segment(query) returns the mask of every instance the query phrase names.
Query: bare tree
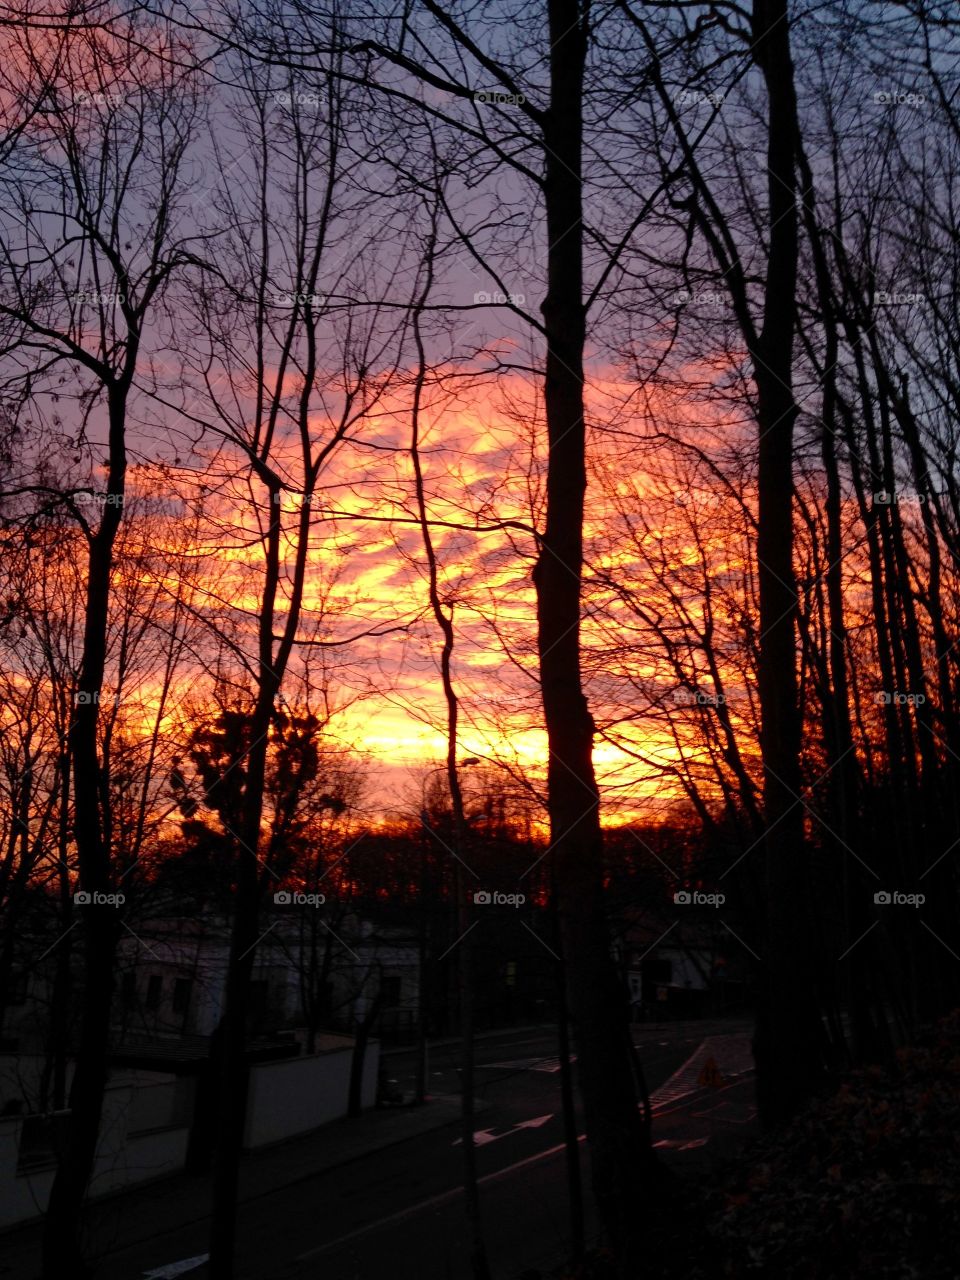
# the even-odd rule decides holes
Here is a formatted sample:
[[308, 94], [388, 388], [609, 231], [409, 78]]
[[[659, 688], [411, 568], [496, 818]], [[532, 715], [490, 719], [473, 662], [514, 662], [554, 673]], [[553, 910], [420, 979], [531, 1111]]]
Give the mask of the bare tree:
[[[43, 396], [55, 406], [68, 375], [79, 380], [79, 391], [70, 394], [73, 419], [65, 428], [79, 454], [92, 427], [94, 486], [78, 484], [61, 496], [30, 480], [28, 453], [17, 492], [72, 513], [87, 536], [84, 635], [69, 737], [80, 885], [92, 900], [83, 909], [85, 972], [80, 1053], [71, 1091], [68, 1142], [54, 1182], [46, 1221], [44, 1274], [59, 1276], [81, 1264], [80, 1211], [93, 1166], [106, 1076], [113, 957], [119, 916], [107, 899], [115, 885], [109, 840], [111, 815], [98, 736], [107, 647], [114, 547], [123, 515], [131, 399], [153, 315], [183, 255], [174, 238], [181, 169], [189, 144], [193, 112], [190, 85], [161, 61], [141, 51], [129, 27], [77, 32], [47, 69], [52, 83], [43, 110], [20, 135], [4, 171], [3, 297], [0, 310], [6, 324], [5, 356], [18, 367], [7, 378], [28, 417], [29, 396]], [[77, 494], [93, 494], [94, 506], [80, 509]], [[144, 192], [153, 201], [149, 217], [144, 218]]]

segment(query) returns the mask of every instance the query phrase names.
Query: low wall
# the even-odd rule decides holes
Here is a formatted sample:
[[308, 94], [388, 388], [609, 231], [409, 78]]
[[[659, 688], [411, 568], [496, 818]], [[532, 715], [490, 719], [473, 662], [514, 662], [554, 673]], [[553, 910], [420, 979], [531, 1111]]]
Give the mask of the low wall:
[[[352, 1050], [339, 1050], [306, 1057], [256, 1065], [251, 1069], [244, 1146], [254, 1148], [303, 1134], [346, 1115]], [[375, 1104], [380, 1042], [372, 1041], [368, 1046], [364, 1063], [362, 1106], [367, 1109]]]
[[[140, 1090], [135, 1083], [125, 1083], [109, 1086], [105, 1096], [101, 1130], [90, 1189], [91, 1196], [102, 1195], [176, 1172], [184, 1166], [189, 1130], [185, 1125], [169, 1126], [135, 1134], [129, 1132], [128, 1125], [136, 1110], [135, 1099]], [[29, 1170], [17, 1172], [24, 1117], [8, 1117], [0, 1120], [0, 1230], [37, 1217], [45, 1211], [54, 1177], [53, 1160], [36, 1162]], [[168, 1081], [162, 1081], [153, 1087], [160, 1094], [169, 1088]]]
[[[178, 1172], [184, 1167], [188, 1143], [192, 1081], [154, 1072], [132, 1071], [113, 1078], [107, 1088], [90, 1195], [100, 1196]], [[339, 1048], [306, 1057], [257, 1064], [251, 1068], [244, 1146], [250, 1149], [302, 1135], [346, 1114], [352, 1048]], [[54, 1177], [53, 1157], [45, 1161], [41, 1153], [25, 1167], [20, 1159], [23, 1116], [0, 1117], [0, 1231], [43, 1215]], [[380, 1044], [375, 1040], [367, 1047], [361, 1103], [365, 1109], [375, 1104]]]

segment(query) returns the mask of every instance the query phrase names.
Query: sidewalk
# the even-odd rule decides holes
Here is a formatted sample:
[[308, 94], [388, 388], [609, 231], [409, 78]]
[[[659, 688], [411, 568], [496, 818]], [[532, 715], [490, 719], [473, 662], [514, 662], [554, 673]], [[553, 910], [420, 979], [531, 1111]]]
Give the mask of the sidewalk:
[[[460, 1121], [460, 1096], [433, 1097], [422, 1107], [367, 1112], [355, 1120], [336, 1120], [309, 1134], [245, 1154], [240, 1167], [240, 1203], [245, 1203], [428, 1132]], [[90, 1208], [91, 1232], [111, 1238], [113, 1253], [208, 1217], [211, 1192], [209, 1175], [178, 1174], [94, 1201]], [[40, 1223], [31, 1223], [0, 1234], [0, 1277], [11, 1280], [29, 1280], [39, 1274]]]
[[[652, 1018], [631, 1022], [629, 1026], [634, 1038], [645, 1035], [651, 1036], [668, 1032], [676, 1033], [688, 1031], [697, 1032], [707, 1023], [723, 1021], [749, 1021], [745, 1015], [731, 1014], [686, 1019], [662, 1018]], [[476, 1033], [473, 1038], [476, 1043], [503, 1038], [507, 1039], [520, 1033], [556, 1032], [556, 1022], [542, 1022], [499, 1028]], [[408, 1044], [381, 1050], [380, 1057], [413, 1055], [418, 1047], [414, 1041]], [[458, 1035], [438, 1040], [428, 1040], [428, 1047], [430, 1051], [450, 1047], [459, 1047], [462, 1042]]]
[[[491, 1030], [475, 1033], [473, 1037], [474, 1043], [500, 1038], [509, 1038], [520, 1033], [535, 1032], [547, 1032], [556, 1029], [554, 1023], [527, 1024]], [[381, 1059], [389, 1056], [408, 1055], [415, 1053], [418, 1047], [415, 1040], [408, 1044], [381, 1050], [380, 1055]], [[458, 1036], [452, 1036], [441, 1040], [428, 1040], [428, 1050], [434, 1050], [449, 1047], [459, 1047], [463, 1040]]]
[[706, 1037], [680, 1068], [650, 1095], [651, 1105], [656, 1109], [662, 1108], [697, 1091], [703, 1083], [701, 1076], [708, 1064], [713, 1064], [723, 1081], [731, 1082], [754, 1070], [751, 1032], [739, 1032], [731, 1034]]

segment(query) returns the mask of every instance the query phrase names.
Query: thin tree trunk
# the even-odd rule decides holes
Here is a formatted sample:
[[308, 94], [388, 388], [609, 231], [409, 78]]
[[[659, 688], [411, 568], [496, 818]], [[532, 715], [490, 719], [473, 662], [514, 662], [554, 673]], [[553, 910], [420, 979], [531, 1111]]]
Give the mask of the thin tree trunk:
[[376, 995], [364, 1017], [358, 1022], [353, 1053], [351, 1059], [348, 1092], [348, 1118], [358, 1118], [362, 1113], [363, 1101], [362, 1097], [364, 1068], [369, 1038], [382, 1004], [382, 977]]
[[[260, 874], [257, 856], [264, 792], [269, 725], [279, 681], [272, 662], [261, 659], [261, 670], [264, 674], [251, 724], [251, 746], [247, 757], [248, 769], [245, 785], [245, 818], [237, 850], [236, 896], [222, 1028], [222, 1061], [216, 1147], [214, 1161], [210, 1259], [210, 1280], [232, 1280], [234, 1273], [238, 1184], [245, 1125], [249, 1070], [246, 1055], [249, 991], [259, 933]], [[269, 643], [269, 627], [262, 627], [261, 636]], [[272, 620], [273, 612], [269, 607], [264, 616]]]
[[584, 1205], [578, 1129], [576, 1117], [565, 967], [563, 963], [559, 921], [556, 909], [556, 895], [551, 886], [550, 899], [554, 941], [560, 955], [557, 967], [558, 1015], [558, 1056], [560, 1067], [561, 1101], [570, 1221], [570, 1252], [572, 1265], [577, 1266], [583, 1257], [585, 1245]]
[[419, 448], [420, 411], [426, 379], [426, 354], [421, 332], [421, 316], [433, 283], [433, 242], [428, 251], [426, 280], [413, 312], [413, 330], [419, 363], [412, 402], [410, 455], [414, 474], [418, 519], [429, 572], [429, 595], [431, 610], [442, 639], [440, 659], [442, 688], [447, 710], [446, 741], [446, 777], [452, 805], [454, 830], [453, 843], [457, 937], [456, 950], [461, 1049], [460, 1081], [461, 1089], [461, 1139], [463, 1150], [463, 1186], [473, 1280], [489, 1280], [489, 1269], [483, 1237], [474, 1134], [475, 1100], [474, 1057], [473, 925], [467, 896], [468, 886], [464, 876], [466, 827], [457, 760], [459, 706], [452, 674], [454, 635], [451, 612], [445, 611], [439, 588], [439, 570], [430, 527]]

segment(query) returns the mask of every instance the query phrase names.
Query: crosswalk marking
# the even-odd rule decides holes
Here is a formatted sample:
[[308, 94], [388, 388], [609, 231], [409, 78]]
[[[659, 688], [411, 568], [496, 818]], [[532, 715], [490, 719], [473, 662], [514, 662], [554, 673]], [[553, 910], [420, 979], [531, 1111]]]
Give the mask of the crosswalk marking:
[[[477, 1064], [478, 1069], [505, 1070], [528, 1070], [553, 1074], [559, 1072], [561, 1068], [560, 1060], [556, 1056], [546, 1058], [526, 1058], [512, 1061], [484, 1064]], [[576, 1055], [571, 1055], [570, 1062], [576, 1062]]]

